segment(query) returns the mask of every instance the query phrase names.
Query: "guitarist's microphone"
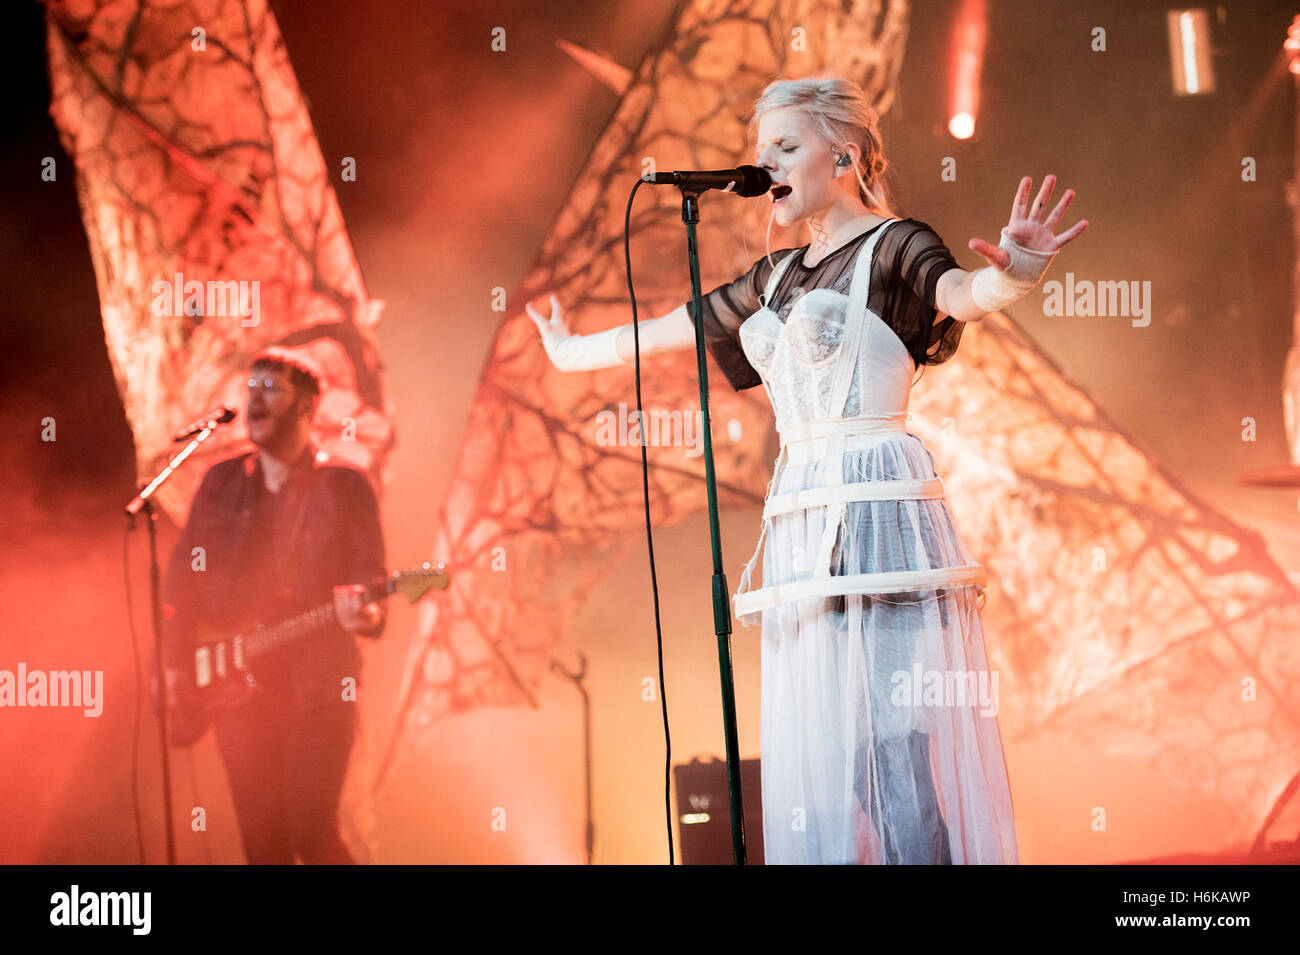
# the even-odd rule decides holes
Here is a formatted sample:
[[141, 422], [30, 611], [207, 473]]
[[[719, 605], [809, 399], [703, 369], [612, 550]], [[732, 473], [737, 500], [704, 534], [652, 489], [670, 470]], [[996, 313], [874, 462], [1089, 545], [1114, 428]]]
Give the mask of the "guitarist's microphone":
[[209, 428], [232, 421], [236, 416], [236, 410], [228, 406], [223, 406], [205, 416], [194, 421], [175, 433], [173, 437], [174, 442], [184, 441], [203, 430]]

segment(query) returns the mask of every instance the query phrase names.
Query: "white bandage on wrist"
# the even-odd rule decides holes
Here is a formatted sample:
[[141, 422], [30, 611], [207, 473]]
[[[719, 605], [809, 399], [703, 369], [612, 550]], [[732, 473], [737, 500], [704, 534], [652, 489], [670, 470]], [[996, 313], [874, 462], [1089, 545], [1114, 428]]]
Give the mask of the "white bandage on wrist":
[[1009, 238], [1005, 226], [1002, 230], [999, 246], [1009, 253], [1011, 261], [1007, 270], [1001, 271], [990, 265], [976, 272], [971, 287], [971, 296], [976, 305], [987, 313], [1002, 309], [1020, 299], [1039, 283], [1057, 253], [1029, 249], [1020, 245]]
[[558, 370], [566, 372], [595, 370], [620, 366], [626, 364], [617, 351], [617, 339], [623, 325], [597, 333], [582, 335], [544, 337], [543, 343], [549, 357]]

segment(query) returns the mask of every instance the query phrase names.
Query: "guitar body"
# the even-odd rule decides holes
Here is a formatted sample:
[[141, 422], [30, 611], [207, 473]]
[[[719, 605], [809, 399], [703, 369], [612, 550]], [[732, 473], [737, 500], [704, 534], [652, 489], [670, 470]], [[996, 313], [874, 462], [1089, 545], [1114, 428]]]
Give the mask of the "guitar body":
[[[253, 664], [261, 655], [315, 633], [335, 619], [333, 604], [327, 604], [270, 627], [259, 626], [236, 636], [196, 644], [194, 652], [193, 683], [182, 690], [168, 710], [168, 739], [174, 747], [190, 747], [204, 735], [215, 713], [245, 705], [257, 696], [262, 690], [253, 671]], [[413, 604], [431, 589], [446, 589], [450, 578], [440, 563], [437, 569], [395, 572], [385, 579], [371, 583], [365, 595], [366, 602], [385, 598], [394, 593], [403, 593]]]
[[169, 712], [168, 736], [173, 746], [188, 747], [197, 742], [206, 731], [216, 713], [246, 705], [262, 690], [254, 674], [246, 668], [243, 654], [236, 651], [245, 638], [237, 637], [229, 640], [201, 643], [194, 650], [194, 684], [183, 691], [181, 700]]
[[184, 748], [191, 746], [201, 738], [210, 724], [210, 714], [197, 695], [187, 694], [190, 698], [168, 708], [167, 725], [168, 740], [172, 746]]

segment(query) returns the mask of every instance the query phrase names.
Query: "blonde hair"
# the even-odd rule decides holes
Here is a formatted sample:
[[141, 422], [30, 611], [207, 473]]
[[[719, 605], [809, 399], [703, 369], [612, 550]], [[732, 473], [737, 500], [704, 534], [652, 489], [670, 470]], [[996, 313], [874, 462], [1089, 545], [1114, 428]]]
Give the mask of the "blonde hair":
[[861, 158], [852, 165], [859, 187], [859, 199], [870, 211], [888, 218], [897, 218], [890, 191], [882, 179], [889, 166], [884, 157], [877, 112], [858, 83], [850, 79], [834, 76], [775, 81], [768, 85], [755, 103], [750, 129], [752, 135], [762, 115], [775, 109], [794, 107], [801, 109], [814, 129], [837, 158], [848, 151], [846, 147], [851, 144], [859, 146]]

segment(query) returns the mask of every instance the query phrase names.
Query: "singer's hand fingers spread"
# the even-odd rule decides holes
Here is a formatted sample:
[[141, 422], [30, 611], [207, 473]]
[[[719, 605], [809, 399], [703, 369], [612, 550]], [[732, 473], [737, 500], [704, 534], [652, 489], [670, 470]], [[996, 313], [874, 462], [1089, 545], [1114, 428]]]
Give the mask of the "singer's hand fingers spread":
[[527, 314], [531, 318], [541, 334], [545, 337], [550, 331], [548, 320], [544, 317], [527, 302], [525, 308]]
[[563, 309], [556, 295], [553, 293], [549, 296], [552, 304], [551, 324], [554, 329], [564, 334], [567, 334], [567, 323], [565, 322]]

